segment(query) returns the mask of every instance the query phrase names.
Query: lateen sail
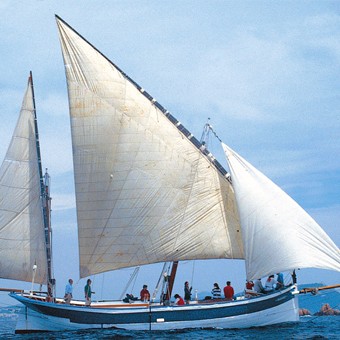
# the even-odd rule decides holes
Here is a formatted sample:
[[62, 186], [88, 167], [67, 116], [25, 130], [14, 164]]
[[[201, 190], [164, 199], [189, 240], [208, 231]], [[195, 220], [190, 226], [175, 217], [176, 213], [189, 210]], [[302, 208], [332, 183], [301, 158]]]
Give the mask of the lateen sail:
[[226, 145], [222, 143], [228, 161], [240, 216], [246, 261], [246, 270], [248, 279], [260, 278], [273, 273], [291, 270], [295, 268], [320, 268], [340, 271], [340, 253], [339, 249], [319, 225], [290, 197], [264, 175]]
[[65, 23], [57, 18], [67, 78], [71, 121], [80, 255], [80, 277], [119, 268], [164, 261], [216, 258], [243, 258], [243, 245], [233, 189], [228, 181], [189, 139], [182, 134], [178, 129], [143, 91], [106, 58]]
[[42, 206], [38, 158], [36, 142], [35, 113], [32, 83], [30, 77], [17, 124], [9, 147], [0, 169], [0, 278], [32, 282], [33, 264], [37, 264], [37, 270], [35, 276], [35, 283], [46, 283], [47, 263]]

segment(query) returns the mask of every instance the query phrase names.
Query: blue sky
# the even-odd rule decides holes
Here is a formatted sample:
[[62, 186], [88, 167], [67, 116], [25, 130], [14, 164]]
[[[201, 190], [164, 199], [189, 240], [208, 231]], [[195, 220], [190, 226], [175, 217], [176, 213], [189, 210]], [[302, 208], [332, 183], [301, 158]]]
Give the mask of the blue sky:
[[[55, 274], [60, 296], [69, 277], [75, 278], [76, 297], [81, 298], [84, 280], [78, 280], [75, 206], [66, 82], [54, 14], [60, 16], [151, 94], [192, 132], [199, 139], [208, 116], [219, 137], [278, 184], [313, 216], [339, 246], [340, 242], [339, 224], [340, 218], [340, 99], [339, 90], [340, 68], [340, 7], [338, 1], [178, 1], [131, 1], [127, 0], [111, 1], [51, 1], [45, 0], [27, 1], [0, 0], [0, 37], [1, 65], [0, 91], [1, 101], [0, 111], [1, 161], [4, 156], [19, 113], [29, 71], [33, 71], [38, 119], [44, 168], [48, 167], [52, 178], [54, 257]], [[181, 294], [184, 280], [193, 281], [194, 290], [210, 290], [214, 281], [223, 286], [227, 279], [232, 281], [237, 292], [243, 288], [245, 277], [242, 261], [231, 261], [188, 262], [183, 264], [175, 288]], [[118, 298], [132, 271], [127, 269], [93, 278], [98, 298]], [[340, 282], [340, 274], [332, 271], [301, 270], [299, 274], [301, 284], [316, 281], [332, 284]], [[137, 293], [145, 281], [152, 288], [152, 279], [158, 280], [160, 264], [143, 269], [132, 292]], [[225, 164], [219, 142], [211, 140], [208, 146], [221, 163]], [[18, 283], [1, 280], [0, 286], [18, 287]]]

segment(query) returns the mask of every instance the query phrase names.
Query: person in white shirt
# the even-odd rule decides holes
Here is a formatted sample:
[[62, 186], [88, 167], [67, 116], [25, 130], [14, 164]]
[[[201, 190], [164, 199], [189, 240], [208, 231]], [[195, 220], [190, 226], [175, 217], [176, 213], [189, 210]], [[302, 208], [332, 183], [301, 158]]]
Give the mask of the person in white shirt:
[[277, 285], [277, 281], [275, 280], [274, 275], [270, 275], [266, 281], [265, 284], [264, 291], [267, 293], [271, 292], [275, 290]]
[[70, 304], [71, 299], [72, 299], [73, 288], [72, 284], [73, 286], [73, 280], [71, 279], [69, 279], [68, 283], [65, 288], [65, 293], [64, 300], [66, 304]]

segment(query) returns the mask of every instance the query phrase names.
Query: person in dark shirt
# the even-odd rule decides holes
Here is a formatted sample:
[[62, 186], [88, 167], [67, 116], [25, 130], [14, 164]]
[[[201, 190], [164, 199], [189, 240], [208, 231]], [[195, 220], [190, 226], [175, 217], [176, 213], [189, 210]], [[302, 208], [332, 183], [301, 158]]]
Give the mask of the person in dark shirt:
[[186, 304], [189, 304], [189, 302], [191, 299], [191, 293], [192, 287], [189, 288], [189, 283], [187, 280], [184, 285], [184, 299]]
[[86, 299], [85, 304], [86, 306], [90, 306], [91, 304], [91, 297], [93, 293], [94, 295], [94, 293], [91, 288], [91, 283], [93, 282], [89, 279], [88, 278], [87, 283], [84, 288], [85, 296], [85, 301]]

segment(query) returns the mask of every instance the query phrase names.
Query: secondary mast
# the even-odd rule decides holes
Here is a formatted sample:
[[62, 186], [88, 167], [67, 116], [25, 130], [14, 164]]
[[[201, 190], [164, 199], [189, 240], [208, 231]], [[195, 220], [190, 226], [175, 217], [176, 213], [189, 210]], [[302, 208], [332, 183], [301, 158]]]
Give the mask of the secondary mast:
[[36, 110], [34, 91], [32, 72], [30, 72], [29, 81], [31, 85], [32, 89], [32, 93], [34, 113], [35, 137], [36, 141], [36, 145], [38, 164], [40, 183], [40, 188], [42, 203], [44, 224], [45, 242], [46, 246], [47, 264], [47, 288], [48, 298], [52, 299], [55, 294], [55, 281], [52, 268], [52, 240], [51, 217], [51, 199], [49, 189], [50, 191], [50, 177], [46, 169], [45, 175], [43, 175], [42, 169], [39, 137]]

